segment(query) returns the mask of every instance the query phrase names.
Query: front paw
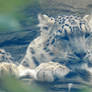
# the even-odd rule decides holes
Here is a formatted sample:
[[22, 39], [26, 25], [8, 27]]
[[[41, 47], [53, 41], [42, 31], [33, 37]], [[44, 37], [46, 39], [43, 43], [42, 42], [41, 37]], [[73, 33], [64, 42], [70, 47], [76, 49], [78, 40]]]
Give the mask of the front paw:
[[39, 81], [42, 81], [51, 82], [55, 81], [56, 78], [60, 79], [69, 73], [70, 70], [65, 66], [58, 63], [52, 62], [48, 62], [50, 63], [43, 63], [38, 66], [35, 70], [37, 75], [35, 76], [38, 78], [35, 78]]

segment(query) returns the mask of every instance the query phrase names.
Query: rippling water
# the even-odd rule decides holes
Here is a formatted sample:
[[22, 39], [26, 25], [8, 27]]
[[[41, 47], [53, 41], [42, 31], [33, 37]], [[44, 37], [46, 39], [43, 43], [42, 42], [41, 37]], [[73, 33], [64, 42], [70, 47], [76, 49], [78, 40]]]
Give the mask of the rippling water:
[[[27, 48], [30, 42], [34, 40], [34, 39], [40, 35], [39, 28], [37, 28], [38, 21], [37, 17], [39, 13], [46, 14], [50, 16], [55, 17], [61, 15], [71, 15], [71, 14], [79, 16], [83, 16], [87, 14], [91, 14], [92, 2], [92, 0], [57, 0], [41, 0], [35, 4], [31, 5], [29, 5], [18, 11], [22, 15], [22, 13], [24, 17], [20, 19], [16, 19], [19, 21], [16, 21], [12, 16], [12, 19], [10, 15], [9, 15], [10, 17], [0, 17], [1, 18], [6, 19], [1, 21], [3, 21], [3, 25], [6, 26], [8, 23], [8, 27], [5, 28], [7, 29], [1, 28], [2, 31], [0, 31], [0, 48], [4, 49], [9, 52], [10, 52], [15, 62], [21, 62], [21, 61], [26, 53]], [[38, 83], [38, 85], [40, 85], [45, 88], [49, 92], [79, 92], [80, 89], [85, 87], [87, 86], [91, 87], [90, 78], [89, 74], [86, 71], [76, 70], [77, 72], [78, 73], [74, 72], [71, 73], [63, 79], [59, 81], [57, 81], [53, 83]], [[14, 23], [15, 26], [10, 25], [8, 22], [12, 23], [10, 24]], [[70, 84], [71, 88], [69, 90], [69, 86]], [[17, 29], [19, 30], [16, 30]]]

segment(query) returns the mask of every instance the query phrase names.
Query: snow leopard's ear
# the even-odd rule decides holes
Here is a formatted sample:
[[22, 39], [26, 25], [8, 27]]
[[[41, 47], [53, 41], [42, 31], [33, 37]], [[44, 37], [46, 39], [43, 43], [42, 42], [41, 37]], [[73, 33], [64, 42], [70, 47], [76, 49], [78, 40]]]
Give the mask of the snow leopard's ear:
[[49, 17], [46, 15], [39, 14], [38, 16], [39, 24], [36, 26], [41, 27], [48, 26], [50, 24], [54, 24], [55, 20], [53, 19], [55, 18]]
[[87, 21], [90, 28], [92, 29], [92, 14], [90, 15], [86, 15], [82, 18]]

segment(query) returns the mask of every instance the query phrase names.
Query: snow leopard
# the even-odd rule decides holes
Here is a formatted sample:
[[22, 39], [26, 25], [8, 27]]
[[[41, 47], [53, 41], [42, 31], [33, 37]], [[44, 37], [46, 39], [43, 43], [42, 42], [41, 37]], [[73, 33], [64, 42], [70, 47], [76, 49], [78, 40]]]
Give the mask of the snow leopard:
[[38, 16], [39, 24], [37, 25], [40, 29], [40, 36], [39, 36], [32, 41], [29, 45], [27, 49], [26, 54], [21, 63], [22, 64], [28, 66], [33, 69], [39, 65], [44, 62], [57, 62], [64, 65], [70, 67], [68, 68], [73, 69], [75, 66], [80, 67], [85, 63], [86, 64], [91, 66], [92, 62], [92, 40], [91, 42], [92, 36], [91, 20], [91, 15], [86, 15], [83, 17], [72, 15], [68, 15], [58, 16], [54, 18], [53, 17], [49, 17], [46, 15], [39, 14]]

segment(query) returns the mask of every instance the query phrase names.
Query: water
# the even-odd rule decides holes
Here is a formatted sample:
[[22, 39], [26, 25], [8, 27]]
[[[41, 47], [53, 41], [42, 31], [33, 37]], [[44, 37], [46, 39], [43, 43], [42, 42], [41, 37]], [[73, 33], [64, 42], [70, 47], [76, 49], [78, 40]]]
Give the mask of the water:
[[[0, 31], [0, 48], [3, 49], [8, 52], [11, 53], [12, 57], [13, 57], [13, 61], [17, 62], [21, 62], [23, 59], [25, 55], [30, 42], [31, 42], [38, 37], [42, 36], [41, 35], [40, 30], [41, 29], [36, 26], [38, 24], [38, 20], [37, 17], [39, 13], [46, 14], [49, 16], [56, 17], [60, 15], [71, 15], [71, 14], [79, 16], [83, 16], [87, 14], [91, 14], [92, 2], [91, 0], [58, 0], [49, 0], [51, 1], [45, 0], [40, 0], [39, 3], [35, 4], [31, 6], [30, 5], [26, 6], [23, 10], [19, 10], [20, 14], [26, 17], [24, 17], [20, 19], [18, 19], [18, 26], [21, 25], [21, 28], [19, 27], [16, 28], [16, 26], [12, 27], [12, 31], [11, 28], [11, 26], [8, 27], [8, 29], [2, 29], [2, 31]], [[48, 92], [79, 92], [80, 89], [86, 87], [86, 86], [90, 86], [89, 80], [90, 76], [89, 73], [83, 70], [77, 69], [77, 73], [75, 72], [70, 73], [70, 75], [66, 76], [67, 77], [63, 79], [54, 83], [39, 83], [37, 84], [43, 86], [41, 87], [46, 87]], [[47, 57], [49, 56], [47, 54], [46, 59], [42, 59], [42, 62], [43, 61], [47, 62], [52, 59], [50, 58], [52, 57]], [[80, 63], [75, 63], [75, 66], [71, 66], [75, 68], [76, 64], [80, 67]], [[40, 51], [37, 47], [33, 47], [37, 50]], [[81, 43], [81, 40], [80, 42], [81, 44], [84, 40], [83, 38]], [[38, 43], [39, 39], [35, 42]], [[89, 70], [88, 66], [85, 67]], [[57, 52], [55, 55], [59, 56], [58, 55]], [[10, 20], [14, 20], [13, 18]], [[36, 56], [38, 56], [39, 52]], [[43, 38], [41, 39], [44, 39], [44, 35]], [[16, 21], [15, 25], [17, 23]], [[45, 51], [41, 52], [44, 53], [44, 52]], [[58, 53], [61, 54], [63, 53]], [[41, 60], [41, 59], [37, 59], [40, 60]], [[9, 20], [5, 20], [7, 21]], [[7, 23], [9, 22], [5, 22]], [[6, 25], [8, 24], [4, 24]], [[33, 45], [35, 45], [34, 43]], [[74, 65], [73, 63], [72, 65]], [[85, 68], [84, 66], [83, 68]], [[17, 29], [19, 30], [16, 30]]]

